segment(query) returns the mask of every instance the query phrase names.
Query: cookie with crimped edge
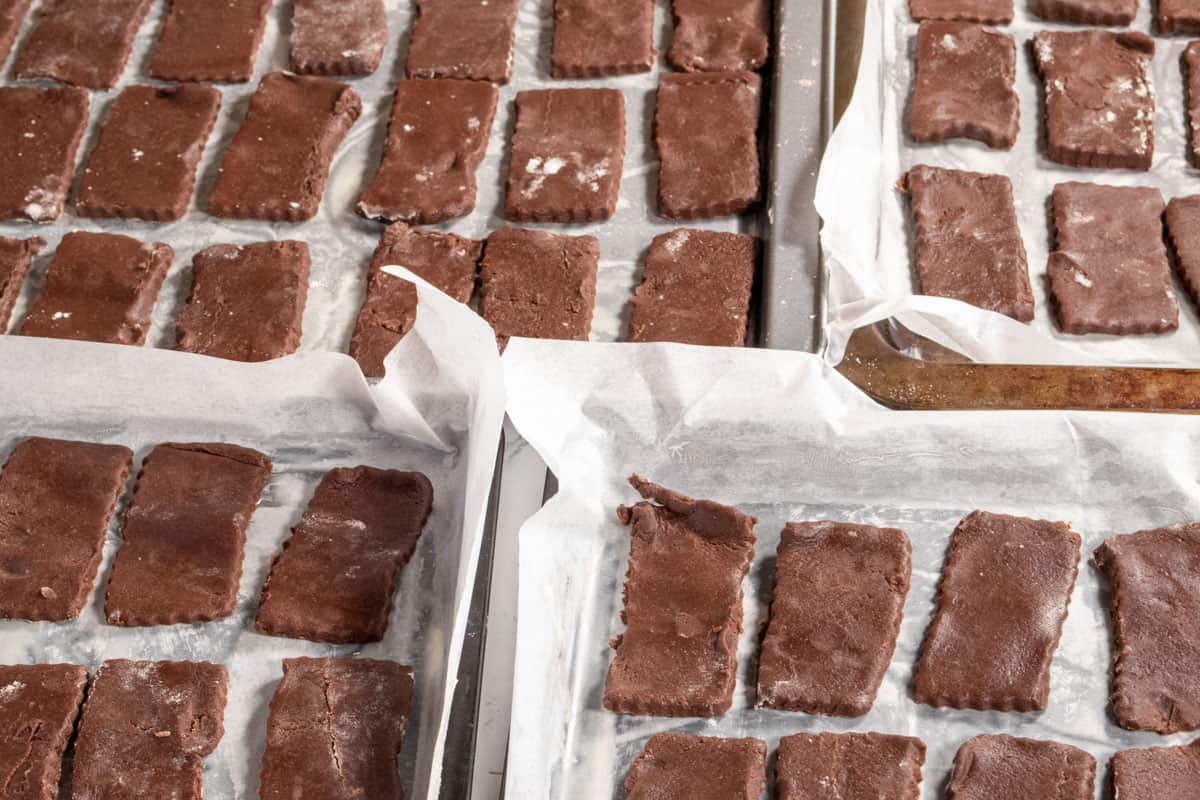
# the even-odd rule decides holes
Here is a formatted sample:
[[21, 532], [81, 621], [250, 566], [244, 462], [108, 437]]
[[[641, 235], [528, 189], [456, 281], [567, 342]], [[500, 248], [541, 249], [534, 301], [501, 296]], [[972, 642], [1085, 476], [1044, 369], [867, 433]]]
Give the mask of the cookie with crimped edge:
[[1110, 770], [1115, 798], [1122, 800], [1195, 800], [1200, 782], [1200, 738], [1186, 745], [1175, 747], [1159, 747], [1123, 750], [1114, 754], [1110, 761]]
[[45, 0], [37, 10], [33, 29], [23, 41], [12, 67], [13, 76], [19, 80], [44, 78], [95, 90], [112, 89], [118, 84], [131, 52], [134, 39], [152, 4], [152, 0]]
[[379, 67], [388, 38], [387, 18], [383, 0], [293, 0], [292, 34], [290, 39], [289, 58], [291, 68], [295, 73], [334, 76], [370, 75]]
[[953, 769], [947, 789], [946, 800], [997, 800], [1001, 798], [1020, 798], [1024, 800], [1093, 800], [1096, 762], [1089, 753], [1073, 746], [1049, 740], [1037, 740], [997, 734], [976, 736], [963, 744], [955, 756]]
[[554, 78], [593, 78], [637, 73], [650, 71], [654, 62], [653, 31], [654, 4], [648, 0], [554, 0], [554, 34], [551, 58], [551, 73]]
[[0, 730], [5, 731], [0, 743], [0, 787], [6, 800], [53, 800], [57, 798], [64, 754], [73, 731], [88, 680], [86, 667], [67, 664], [35, 664], [31, 665], [0, 665]]
[[802, 733], [781, 737], [776, 768], [777, 800], [810, 800], [814, 798], [844, 800], [918, 800], [926, 751], [924, 743], [919, 738], [871, 733]]
[[170, 0], [170, 8], [151, 57], [149, 73], [154, 78], [175, 81], [207, 81], [241, 83], [249, 81], [253, 74], [255, 60], [266, 30], [266, 16], [274, 0]]
[[629, 800], [757, 800], [764, 791], [766, 783], [766, 742], [755, 738], [723, 738], [669, 732], [655, 735], [648, 740], [643, 750], [633, 761], [623, 784]]

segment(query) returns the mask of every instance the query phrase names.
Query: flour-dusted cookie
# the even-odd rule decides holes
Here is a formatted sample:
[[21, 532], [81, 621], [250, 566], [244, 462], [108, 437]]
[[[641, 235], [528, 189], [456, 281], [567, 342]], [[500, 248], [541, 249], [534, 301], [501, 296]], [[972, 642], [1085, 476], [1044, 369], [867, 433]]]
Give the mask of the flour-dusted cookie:
[[358, 361], [365, 377], [384, 377], [383, 359], [416, 322], [418, 298], [415, 286], [410, 282], [383, 272], [383, 266], [402, 265], [461, 303], [468, 303], [474, 291], [483, 242], [440, 231], [416, 229], [398, 221], [386, 228], [373, 257], [367, 277], [366, 297], [360, 310], [350, 344], [349, 354]]
[[4, 734], [0, 741], [0, 787], [6, 800], [53, 800], [57, 798], [63, 758], [73, 731], [88, 680], [86, 667], [67, 664], [37, 664], [33, 665], [0, 665], [0, 729]]
[[149, 73], [154, 78], [173, 81], [247, 82], [253, 74], [255, 59], [261, 44], [266, 26], [266, 15], [274, 0], [169, 0], [170, 8], [151, 58]]
[[363, 192], [356, 207], [366, 218], [403, 221], [415, 224], [432, 224], [468, 214], [474, 209], [477, 189], [476, 172], [485, 155], [498, 98], [496, 86], [486, 82], [451, 79], [399, 80], [396, 89], [381, 163], [373, 179]]
[[1094, 797], [1095, 759], [1088, 753], [1072, 746], [1053, 741], [1018, 738], [1006, 735], [981, 735], [968, 740], [957, 752], [947, 791], [947, 800], [997, 800], [1001, 798], [1028, 800], [1090, 800]]
[[19, 296], [28, 270], [34, 258], [47, 244], [41, 237], [32, 237], [25, 239], [14, 239], [0, 236], [0, 335], [7, 331], [14, 307]]
[[510, 80], [512, 67], [512, 52], [519, 0], [417, 0], [419, 13], [413, 27], [406, 63], [406, 73], [408, 78], [453, 78], [488, 81], [503, 84]]
[[182, 85], [173, 87], [131, 86], [123, 90], [112, 105], [83, 171], [76, 203], [76, 213], [83, 217], [136, 218], [153, 221], [179, 220], [187, 210], [196, 179], [197, 167], [218, 114], [221, 101], [220, 92], [211, 86]]
[[370, 75], [379, 67], [388, 38], [387, 18], [383, 0], [294, 0], [289, 55], [291, 70], [296, 73], [336, 76]]
[[1012, 22], [1014, 10], [1012, 0], [909, 0], [910, 13], [914, 21], [933, 20], [962, 21], [1006, 25]]
[[1191, 34], [1200, 33], [1200, 3], [1195, 0], [1158, 0], [1156, 7], [1155, 19], [1158, 32], [1163, 34], [1186, 33]]
[[1025, 250], [1017, 219], [1009, 177], [917, 165], [902, 178], [902, 188], [909, 194], [916, 235], [915, 263], [920, 293], [955, 299], [1026, 322], [1034, 318], [1034, 301]]
[[131, 467], [132, 453], [127, 447], [33, 437], [18, 442], [0, 471], [0, 563], [20, 566], [0, 571], [0, 618], [58, 622], [76, 618], [84, 607], [99, 566], [106, 532]]
[[1124, 750], [1117, 753], [1109, 760], [1115, 797], [1121, 800], [1195, 800], [1200, 782], [1200, 739], [1195, 739], [1188, 745], [1176, 747], [1161, 747]]
[[918, 800], [925, 757], [925, 745], [919, 738], [875, 733], [802, 733], [781, 737], [776, 768], [777, 778], [777, 800]]
[[[760, 648], [758, 676], [758, 704], [764, 707], [838, 716], [860, 716], [869, 712], [893, 654], [911, 578], [911, 546], [906, 535], [897, 529], [831, 522], [799, 522], [785, 525], [778, 549], [770, 617]], [[896, 796], [880, 787], [881, 795]]]
[[121, 532], [122, 544], [116, 555], [105, 599], [105, 618], [110, 625], [141, 626], [212, 621], [232, 615], [236, 602], [247, 527], [271, 472], [271, 460], [264, 454], [247, 448], [221, 443], [169, 443], [156, 446], [144, 460]]
[[768, 55], [770, 36], [770, 4], [765, 0], [672, 0], [671, 5], [675, 23], [673, 36], [667, 57], [673, 66], [686, 71], [721, 72], [752, 71], [762, 67]]
[[70, 232], [62, 238], [52, 260], [43, 290], [17, 330], [22, 335], [135, 345], [144, 345], [150, 326], [152, 310], [172, 260], [174, 250], [168, 245], [156, 242], [145, 243], [124, 235], [86, 232]]
[[916, 77], [910, 105], [909, 128], [914, 141], [922, 143], [941, 142], [954, 138], [975, 139], [993, 148], [1012, 149], [1019, 131], [1019, 103], [1014, 87], [1016, 72], [1016, 42], [1011, 35], [990, 27], [966, 22], [928, 21], [921, 23], [917, 34]]
[[623, 93], [613, 89], [551, 89], [519, 92], [516, 98], [517, 120], [513, 136], [503, 215], [509, 220], [574, 222], [610, 219], [615, 211], [622, 177], [625, 141], [625, 110]]
[[658, 214], [671, 219], [692, 219], [742, 213], [759, 200], [761, 191], [757, 136], [760, 109], [761, 79], [754, 73], [726, 73], [722, 74], [671, 74], [663, 76], [658, 87], [655, 121], [655, 140], [660, 160], [658, 199]]
[[1164, 217], [1168, 235], [1176, 256], [1177, 270], [1194, 301], [1200, 302], [1200, 194], [1191, 196], [1174, 198], [1168, 202]]
[[700, 736], [681, 733], [660, 733], [650, 738], [642, 752], [634, 760], [624, 782], [628, 800], [758, 800], [766, 787], [766, 742], [755, 738], [740, 739]]
[[191, 292], [177, 322], [177, 350], [241, 361], [254, 362], [270, 360], [296, 352], [301, 340], [303, 314], [307, 296], [311, 263], [308, 245], [303, 241], [282, 240], [239, 245], [215, 245], [198, 252], [193, 259], [193, 282]]
[[218, 217], [298, 222], [312, 218], [318, 212], [334, 154], [363, 109], [359, 96], [348, 85], [331, 79], [274, 72], [264, 77], [251, 100], [249, 111], [224, 155], [220, 172], [208, 203], [209, 212]]
[[28, 11], [32, 4], [32, 0], [0, 0], [0, 63], [5, 62]]
[[403, 795], [397, 761], [414, 694], [413, 670], [395, 662], [361, 658], [297, 658], [283, 660], [284, 674], [270, 702], [266, 744], [259, 783], [261, 800], [293, 800], [300, 797], [324, 800], [398, 800]]
[[1134, 20], [1140, 0], [1035, 0], [1035, 13], [1043, 19], [1052, 21], [1101, 26], [1127, 26]]
[[654, 62], [653, 31], [654, 3], [650, 0], [554, 0], [554, 35], [551, 59], [551, 73], [554, 78], [587, 78], [629, 74], [650, 71]]
[[152, 0], [45, 0], [36, 13], [35, 26], [20, 48], [13, 66], [13, 75], [19, 80], [45, 78], [97, 90], [115, 88], [128, 60], [134, 39], [151, 5]]
[[59, 218], [71, 187], [77, 149], [88, 121], [89, 100], [87, 90], [73, 87], [54, 88], [0, 87], [0, 119], [5, 121], [0, 127], [0, 220], [27, 220], [35, 222], [49, 222]]
[[171, 798], [175, 800], [202, 800], [203, 760], [214, 751], [222, 736], [229, 677], [226, 667], [213, 663], [180, 661], [134, 661], [120, 659], [105, 661], [99, 669], [83, 710], [75, 747], [72, 798]]
[[1170, 332], [1178, 327], [1179, 308], [1170, 277], [1170, 268], [1162, 231], [1163, 199], [1158, 189], [1146, 187], [1108, 186], [1088, 183], [1069, 182], [1056, 185], [1052, 198], [1055, 247], [1048, 259], [1047, 272], [1062, 331], [1073, 334], [1100, 333], [1116, 335]]
[[914, 694], [918, 702], [938, 707], [1010, 711], [1044, 710], [1049, 696], [1051, 662], [1057, 648], [1077, 573], [1081, 538], [1067, 524], [975, 511], [962, 519], [954, 532], [940, 582], [936, 611], [929, 626], [917, 666]]
[[1044, 83], [1046, 158], [1069, 166], [1149, 170], [1154, 152], [1155, 93], [1151, 72], [1155, 47], [1153, 39], [1142, 33], [1091, 30], [1040, 32], [1033, 37], [1037, 66]]
[[619, 520], [631, 528], [631, 549], [623, 597], [624, 632], [611, 641], [616, 653], [610, 666], [603, 695], [603, 707], [619, 713], [664, 716], [721, 716], [731, 707], [736, 679], [738, 638], [742, 628], [743, 581], [754, 555], [756, 518], [710, 500], [694, 500], [633, 475], [629, 482], [647, 500], [618, 510]]
[[1200, 167], [1200, 41], [1193, 41], [1186, 46], [1183, 58], [1186, 86], [1187, 110], [1187, 122], [1190, 160], [1193, 167]]

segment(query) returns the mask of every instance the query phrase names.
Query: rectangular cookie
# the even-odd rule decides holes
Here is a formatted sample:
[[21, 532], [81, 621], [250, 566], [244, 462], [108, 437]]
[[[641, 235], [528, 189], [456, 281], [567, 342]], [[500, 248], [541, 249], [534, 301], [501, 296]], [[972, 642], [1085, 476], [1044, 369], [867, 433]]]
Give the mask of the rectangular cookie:
[[634, 760], [623, 783], [629, 800], [758, 800], [766, 787], [766, 742], [755, 738], [721, 738], [669, 732], [656, 734], [648, 740], [644, 749]]
[[63, 237], [52, 259], [43, 289], [17, 330], [22, 335], [134, 345], [144, 345], [150, 326], [153, 307], [173, 257], [173, 250], [169, 245], [157, 242], [143, 242], [124, 235], [86, 232], [70, 232]]
[[1187, 122], [1190, 160], [1193, 167], [1200, 167], [1200, 41], [1195, 41], [1188, 44], [1185, 49], [1183, 58], [1186, 82]]
[[142, 626], [212, 621], [230, 616], [235, 609], [247, 528], [272, 470], [268, 456], [247, 448], [225, 444], [166, 443], [156, 446], [145, 459], [121, 530], [122, 544], [116, 555], [105, 599], [105, 619], [111, 625]]
[[694, 500], [633, 475], [629, 482], [647, 501], [617, 508], [621, 524], [631, 525], [631, 550], [623, 597], [622, 619], [627, 629], [610, 642], [616, 653], [608, 671], [602, 706], [617, 713], [662, 716], [721, 716], [731, 707], [737, 672], [737, 645], [742, 626], [743, 581], [754, 555], [756, 519], [732, 507], [707, 500]]
[[477, 187], [476, 172], [485, 155], [498, 98], [496, 86], [485, 82], [450, 79], [400, 80], [396, 89], [381, 163], [373, 179], [360, 196], [356, 208], [363, 217], [385, 220], [400, 220], [416, 224], [433, 224], [469, 214], [475, 207]]
[[512, 140], [504, 210], [505, 219], [521, 221], [583, 222], [610, 219], [615, 211], [621, 183], [625, 142], [625, 110], [623, 93], [614, 89], [550, 89], [519, 92], [516, 97], [516, 124]]
[[283, 676], [270, 702], [266, 744], [259, 783], [261, 800], [292, 800], [296, 798], [319, 798], [323, 800], [359, 800], [365, 798], [399, 798], [403, 795], [397, 759], [412, 703], [414, 687], [412, 669], [394, 662], [362, 658], [296, 658], [283, 660]]
[[1005, 25], [1009, 24], [1013, 21], [1014, 7], [1012, 0], [909, 0], [909, 9], [914, 22], [933, 19], [940, 20], [961, 21]]
[[683, 71], [718, 72], [754, 71], [763, 66], [767, 58], [770, 38], [770, 7], [767, 0], [672, 0], [671, 4], [674, 20], [674, 31], [667, 57], [670, 64]]
[[1109, 537], [1094, 553], [1094, 563], [1108, 578], [1111, 588], [1113, 647], [1111, 699], [1113, 716], [1123, 728], [1169, 734], [1200, 729], [1200, 674], [1195, 667], [1200, 663], [1200, 595], [1194, 589], [1200, 585], [1200, 523]]
[[297, 222], [312, 218], [318, 212], [334, 154], [363, 109], [359, 96], [348, 85], [328, 78], [299, 76], [276, 71], [265, 76], [250, 101], [248, 112], [224, 155], [220, 171], [208, 203], [209, 213], [219, 217]]
[[761, 190], [757, 140], [761, 87], [761, 77], [752, 73], [722, 74], [669, 74], [662, 77], [658, 88], [655, 118], [655, 141], [660, 160], [658, 199], [658, 215], [673, 219], [691, 219], [739, 214], [758, 202]]
[[220, 92], [209, 85], [182, 85], [173, 87], [131, 86], [123, 90], [112, 104], [84, 169], [76, 202], [76, 213], [82, 217], [135, 218], [157, 222], [178, 220], [186, 213], [196, 180], [197, 167], [218, 114], [221, 102]]
[[58, 796], [63, 756], [73, 731], [88, 680], [86, 667], [67, 664], [37, 664], [33, 665], [0, 665], [0, 732], [0, 787], [6, 800], [55, 800]]
[[1007, 176], [986, 174], [919, 165], [912, 168], [902, 179], [902, 187], [909, 195], [915, 230], [914, 262], [921, 294], [952, 298], [1026, 322], [1033, 320], [1035, 307], [1025, 250], [1016, 215], [1011, 182]]
[[893, 655], [911, 578], [911, 546], [906, 535], [897, 529], [831, 522], [798, 522], [785, 525], [778, 548], [769, 621], [761, 643], [758, 673], [758, 706], [834, 716], [857, 717], [869, 712]]
[[599, 259], [599, 242], [595, 236], [565, 236], [538, 230], [503, 228], [491, 233], [486, 241], [480, 275], [479, 312], [492, 327], [502, 351], [512, 336], [583, 341], [588, 339], [594, 310]]
[[1089, 30], [1039, 32], [1033, 37], [1037, 68], [1044, 83], [1046, 156], [1049, 160], [1077, 167], [1149, 170], [1154, 150], [1155, 93], [1151, 74], [1155, 42], [1143, 33]]
[[1095, 759], [1085, 751], [1069, 745], [1049, 740], [1038, 740], [996, 734], [976, 736], [964, 743], [957, 752], [947, 791], [947, 800], [995, 800], [999, 798], [1020, 798], [1024, 800], [1090, 800], [1094, 797]]
[[1184, 33], [1193, 34], [1200, 33], [1200, 3], [1195, 0], [1158, 0], [1155, 9], [1155, 19], [1158, 32], [1162, 34]]
[[325, 475], [283, 549], [273, 559], [256, 620], [256, 628], [260, 633], [334, 643], [362, 643], [382, 640], [387, 627], [393, 593], [400, 571], [412, 556], [433, 504], [433, 488], [424, 474], [360, 466], [334, 469]]
[[413, 229], [400, 221], [386, 228], [374, 254], [367, 277], [366, 296], [357, 318], [348, 353], [359, 363], [365, 377], [384, 377], [384, 358], [412, 327], [416, 320], [418, 300], [416, 288], [409, 282], [382, 271], [383, 266], [402, 265], [461, 303], [469, 302], [474, 291], [483, 242], [436, 230]]
[[655, 236], [647, 253], [641, 283], [633, 292], [628, 340], [635, 342], [667, 341], [701, 345], [736, 347], [745, 344], [749, 307], [757, 260], [758, 245], [755, 236], [693, 229], [679, 229]]
[[379, 66], [388, 38], [388, 26], [383, 0], [293, 0], [292, 30], [289, 51], [290, 69], [296, 73], [335, 76], [362, 76], [374, 73]]
[[72, 793], [73, 798], [171, 798], [175, 800], [202, 800], [202, 774], [204, 758], [213, 752], [223, 735], [223, 719], [228, 689], [228, 670], [220, 664], [184, 661], [134, 661], [119, 659], [103, 662], [84, 706], [75, 747]]
[[150, 77], [171, 81], [248, 82], [253, 74], [255, 58], [262, 42], [266, 26], [266, 15], [274, 0], [169, 0], [170, 7], [152, 54], [149, 69]]
[[1124, 187], [1072, 182], [1055, 185], [1052, 201], [1056, 248], [1049, 255], [1047, 272], [1062, 331], [1073, 334], [1102, 333], [1115, 335], [1170, 332], [1178, 327], [1179, 310], [1170, 275], [1170, 269], [1162, 231], [1163, 200], [1158, 189], [1143, 187]]
[[1044, 20], [1086, 25], [1107, 26], [1127, 26], [1134, 20], [1140, 0], [1035, 0], [1035, 13]]
[[[1176, 256], [1177, 271], [1194, 300], [1200, 303], [1200, 195], [1174, 198], [1167, 203], [1164, 217], [1167, 232]], [[4, 320], [0, 312], [0, 324]]]
[[919, 800], [926, 747], [920, 738], [874, 733], [801, 733], [781, 737], [776, 767], [777, 800], [834, 800], [877, 800], [882, 797], [891, 800]]
[[109, 523], [121, 495], [131, 465], [132, 453], [127, 447], [32, 437], [19, 441], [0, 470], [0, 564], [7, 565], [0, 573], [0, 619], [62, 622], [79, 616], [96, 576]]
[[1019, 104], [1014, 87], [1016, 72], [1016, 45], [1014, 37], [997, 29], [972, 23], [951, 21], [926, 21], [919, 25], [916, 49], [916, 76], [910, 104], [909, 125], [912, 140], [921, 143], [941, 142], [955, 138], [970, 138], [997, 149], [1012, 149], [1019, 131]]
[[413, 26], [406, 62], [406, 76], [410, 78], [456, 78], [505, 84], [511, 79], [513, 42], [518, 9], [518, 0], [417, 0], [419, 12]]
[[151, 0], [45, 0], [36, 13], [35, 26], [20, 48], [13, 66], [13, 76], [19, 80], [45, 78], [97, 90], [114, 88], [121, 77], [132, 48], [133, 41], [151, 5]]
[[87, 90], [73, 87], [41, 88], [0, 86], [0, 116], [5, 122], [0, 128], [0, 162], [5, 165], [0, 177], [0, 220], [27, 220], [35, 222], [49, 222], [58, 218], [63, 210], [75, 170], [75, 156], [88, 121], [89, 100]]
[[1187, 745], [1175, 747], [1161, 747], [1125, 750], [1115, 753], [1110, 761], [1110, 770], [1114, 787], [1114, 795], [1121, 800], [1195, 800], [1197, 787], [1200, 787], [1200, 738]]
[[1058, 644], [1077, 573], [1081, 538], [1067, 524], [975, 511], [961, 520], [954, 532], [938, 590], [937, 609], [928, 628], [917, 665], [914, 692], [915, 701], [932, 706], [1007, 711], [1044, 710], [1048, 701], [1051, 663]]
[[7, 60], [11, 48], [30, 8], [33, 0], [0, 0], [0, 65]]
[[308, 245], [304, 241], [280, 240], [238, 245], [226, 244], [210, 246], [194, 255], [192, 289], [177, 321], [177, 350], [246, 362], [266, 361], [294, 353], [300, 345], [311, 263]]
[[34, 258], [46, 245], [46, 241], [37, 236], [24, 239], [14, 239], [0, 236], [0, 335], [7, 331], [14, 307], [20, 295], [27, 272]]
[[654, 61], [653, 32], [654, 3], [650, 0], [554, 0], [554, 29], [551, 59], [551, 74], [555, 79], [604, 77], [651, 71]]

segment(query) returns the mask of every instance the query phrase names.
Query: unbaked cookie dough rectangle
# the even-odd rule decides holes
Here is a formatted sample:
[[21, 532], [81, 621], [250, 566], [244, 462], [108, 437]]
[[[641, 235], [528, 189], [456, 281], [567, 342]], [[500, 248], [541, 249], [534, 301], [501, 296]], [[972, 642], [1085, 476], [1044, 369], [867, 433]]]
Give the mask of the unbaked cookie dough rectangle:
[[1014, 7], [1012, 0], [909, 0], [910, 13], [914, 21], [920, 21], [931, 19], [972, 22], [1007, 25], [1013, 21]]
[[127, 447], [33, 437], [18, 442], [0, 471], [0, 564], [16, 565], [0, 571], [0, 618], [60, 622], [78, 617], [84, 606], [98, 570], [107, 529], [131, 467], [132, 453]]
[[37, 254], [46, 246], [46, 242], [38, 236], [25, 239], [14, 239], [0, 236], [0, 334], [4, 334], [8, 328], [14, 307], [20, 294], [28, 270]]
[[58, 796], [63, 757], [74, 729], [88, 680], [86, 667], [67, 664], [36, 664], [32, 665], [0, 665], [0, 751], [0, 787], [6, 800], [55, 800]]
[[408, 78], [456, 78], [505, 84], [511, 79], [513, 42], [518, 10], [518, 0], [418, 0], [419, 13], [413, 27], [407, 56], [406, 73]]
[[738, 638], [743, 626], [743, 582], [754, 555], [756, 519], [732, 507], [709, 500], [694, 500], [633, 475], [629, 482], [646, 500], [617, 510], [621, 523], [632, 526], [629, 565], [624, 589], [622, 618], [627, 628], [611, 642], [616, 652], [608, 672], [603, 697], [603, 707], [616, 713], [662, 716], [719, 717], [731, 708], [736, 679]]
[[1186, 84], [1187, 116], [1189, 151], [1191, 165], [1195, 167], [1200, 166], [1200, 41], [1192, 41], [1185, 49], [1183, 59]]
[[0, 127], [0, 162], [5, 165], [0, 178], [0, 220], [26, 220], [39, 223], [53, 221], [60, 216], [71, 188], [77, 150], [88, 122], [89, 98], [87, 91], [76, 87], [44, 88], [0, 86], [0, 119], [5, 121]]
[[263, 592], [256, 623], [257, 630], [266, 634], [334, 643], [363, 643], [381, 640], [386, 632], [396, 580], [415, 549], [433, 504], [433, 488], [424, 474], [360, 466], [334, 469], [325, 475], [281, 552], [274, 558]]
[[671, 4], [674, 20], [674, 33], [667, 57], [671, 64], [681, 70], [703, 72], [729, 72], [758, 70], [767, 61], [770, 39], [770, 5], [768, 0], [672, 0]]
[[1190, 196], [1173, 198], [1168, 202], [1164, 217], [1168, 236], [1176, 256], [1177, 271], [1195, 302], [1200, 302], [1200, 194]]
[[0, 65], [6, 61], [18, 33], [32, 4], [32, 0], [0, 0]]
[[628, 800], [756, 800], [763, 794], [766, 784], [766, 742], [755, 738], [724, 738], [669, 732], [651, 736], [644, 749], [634, 760], [624, 782]]
[[253, 74], [254, 62], [266, 29], [266, 15], [274, 0], [170, 0], [170, 8], [152, 55], [149, 70], [150, 76], [162, 80], [181, 81], [247, 82]]
[[388, 26], [383, 0], [293, 0], [292, 32], [290, 41], [289, 60], [292, 71], [297, 73], [336, 76], [370, 75], [379, 67], [388, 38]]
[[554, 0], [554, 34], [551, 59], [551, 73], [554, 78], [590, 78], [648, 72], [654, 64], [653, 30], [654, 0]]
[[247, 527], [271, 472], [271, 461], [263, 453], [229, 444], [168, 443], [156, 446], [145, 459], [121, 530], [122, 544], [115, 558], [105, 600], [105, 618], [110, 625], [145, 626], [212, 621], [232, 615], [236, 602]]
[[13, 66], [13, 76], [20, 80], [45, 78], [97, 90], [114, 88], [118, 83], [131, 51], [134, 39], [151, 5], [151, 0], [46, 0], [36, 13], [35, 26], [20, 48]]
[[1054, 741], [1019, 738], [1007, 735], [979, 735], [965, 742], [957, 752], [947, 790], [947, 800], [997, 800], [1001, 798], [1020, 798], [1024, 800], [1090, 800], [1094, 797], [1095, 759], [1088, 753], [1075, 747]]
[[1134, 20], [1140, 0], [1034, 0], [1035, 13], [1044, 20], [1086, 25], [1109, 26], [1127, 26]]
[[1164, 34], [1184, 33], [1191, 34], [1200, 33], [1200, 3], [1196, 0], [1158, 0], [1156, 7], [1155, 19], [1158, 32]]
[[1159, 747], [1123, 750], [1115, 754], [1110, 761], [1110, 769], [1115, 797], [1121, 800], [1195, 800], [1197, 788], [1200, 784], [1200, 738], [1187, 745], [1175, 747]]
[[780, 738], [776, 768], [777, 800], [811, 800], [815, 798], [838, 798], [842, 800], [867, 800], [877, 798], [892, 800], [919, 800], [926, 747], [919, 738], [875, 733], [801, 733]]

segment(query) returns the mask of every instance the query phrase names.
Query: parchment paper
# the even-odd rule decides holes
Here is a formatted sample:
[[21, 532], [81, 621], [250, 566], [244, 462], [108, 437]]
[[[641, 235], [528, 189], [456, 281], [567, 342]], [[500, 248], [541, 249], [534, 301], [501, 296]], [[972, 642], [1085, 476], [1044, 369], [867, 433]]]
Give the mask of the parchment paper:
[[[416, 694], [400, 760], [406, 798], [437, 798], [443, 749], [503, 412], [503, 393], [499, 360], [490, 328], [464, 306], [422, 284], [417, 325], [389, 357], [387, 378], [370, 388], [349, 356], [308, 352], [258, 366], [136, 347], [0, 336], [0, 452], [5, 457], [20, 438], [37, 435], [121, 444], [135, 449], [134, 475], [151, 446], [166, 441], [227, 441], [261, 450], [274, 459], [274, 472], [250, 524], [235, 616], [215, 623], [123, 629], [103, 624], [103, 597], [119, 537], [116, 524], [110, 527], [98, 581], [79, 620], [61, 624], [0, 621], [0, 663], [79, 663], [93, 671], [109, 658], [208, 660], [227, 664], [231, 678], [222, 741], [206, 763], [203, 791], [209, 800], [257, 798], [258, 771], [266, 735], [267, 707], [287, 657], [357, 654], [400, 661], [415, 668]], [[326, 470], [358, 464], [423, 471], [434, 483], [434, 508], [413, 557], [401, 573], [385, 641], [360, 647], [326, 645], [254, 633], [253, 620], [267, 568]]]
[[[1110, 644], [1106, 590], [1089, 557], [1108, 535], [1200, 519], [1200, 418], [1145, 415], [1047, 412], [891, 412], [875, 406], [816, 356], [760, 350], [715, 350], [674, 345], [585, 347], [514, 340], [504, 358], [511, 419], [559, 478], [559, 494], [521, 528], [518, 640], [507, 786], [509, 797], [624, 798], [620, 786], [631, 762], [653, 733], [674, 730], [706, 735], [762, 737], [774, 751], [779, 736], [802, 731], [873, 731], [920, 736], [929, 747], [921, 797], [940, 798], [957, 747], [984, 731], [1056, 739], [1087, 749], [1100, 763], [1097, 798], [1110, 754], [1125, 747], [1183, 743], [1193, 737], [1122, 732], [1107, 715]], [[607, 641], [624, 630], [618, 616], [630, 544], [629, 529], [616, 522], [615, 507], [638, 499], [625, 479], [633, 471], [689, 495], [730, 503], [758, 517], [756, 555], [745, 587], [745, 625], [739, 641], [738, 681], [733, 710], [716, 720], [620, 716], [601, 709], [601, 694], [612, 654]], [[1052, 671], [1049, 708], [1040, 714], [937, 710], [912, 702], [909, 684], [952, 530], [959, 519], [975, 508], [1069, 522], [1084, 538], [1079, 576]], [[786, 521], [841, 520], [902, 528], [913, 542], [913, 577], [895, 655], [871, 712], [855, 721], [752, 708], [755, 641], [766, 616], [779, 532]]]
[[[1200, 172], [1189, 165], [1181, 56], [1188, 37], [1157, 37], [1152, 76], [1157, 95], [1155, 154], [1151, 171], [1075, 169], [1045, 159], [1040, 81], [1027, 43], [1039, 30], [1080, 30], [1084, 28], [1046, 22], [1030, 12], [1028, 3], [1017, 0], [1014, 24], [1000, 28], [1014, 36], [1018, 45], [1016, 88], [1020, 102], [1020, 133], [1013, 151], [992, 150], [970, 140], [918, 146], [908, 137], [907, 108], [915, 68], [911, 51], [917, 28], [909, 16], [907, 0], [868, 0], [859, 77], [851, 103], [831, 139], [822, 164], [816, 202], [823, 221], [822, 243], [829, 271], [828, 292], [829, 360], [840, 361], [848, 335], [857, 327], [892, 316], [914, 331], [980, 362], [1192, 366], [1200, 365], [1200, 314], [1178, 280], [1174, 282], [1181, 310], [1179, 331], [1162, 336], [1067, 335], [1058, 330], [1044, 273], [1053, 233], [1046, 206], [1055, 184], [1071, 180], [1158, 187], [1166, 199], [1200, 192]], [[896, 182], [909, 167], [921, 163], [1011, 176], [1016, 208], [1027, 255], [1036, 304], [1035, 319], [1029, 326], [955, 300], [913, 295], [915, 280], [911, 257], [913, 242], [907, 199], [895, 189]], [[1131, 30], [1151, 32], [1151, 2], [1143, 2]]]

